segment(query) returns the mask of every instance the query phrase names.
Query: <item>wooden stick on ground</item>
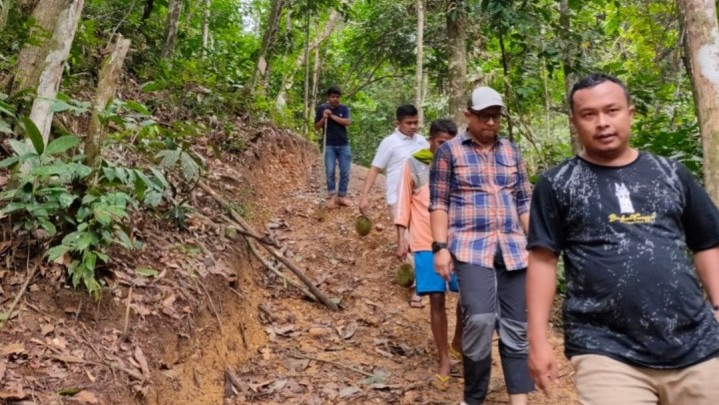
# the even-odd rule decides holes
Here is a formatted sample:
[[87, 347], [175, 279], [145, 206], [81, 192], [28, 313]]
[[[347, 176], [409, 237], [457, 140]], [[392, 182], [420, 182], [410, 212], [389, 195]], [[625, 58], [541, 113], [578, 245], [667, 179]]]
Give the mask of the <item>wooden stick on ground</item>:
[[0, 331], [10, 319], [12, 317], [12, 313], [18, 303], [23, 295], [34, 275], [36, 270], [39, 263], [39, 258], [34, 260], [34, 263], [31, 269], [28, 267], [29, 272], [24, 283], [10, 307], [6, 314], [6, 319], [0, 322]]
[[[293, 263], [271, 246], [269, 246], [265, 240], [266, 238], [260, 235], [238, 214], [230, 208], [229, 212], [237, 224], [244, 228], [244, 230], [251, 234], [251, 237], [260, 242], [263, 247], [296, 275], [321, 302], [333, 310], [339, 310], [339, 306], [317, 288], [309, 277]], [[198, 186], [216, 200], [224, 207], [229, 208], [229, 203], [215, 191], [202, 182], [198, 182]]]
[[123, 327], [122, 338], [121, 340], [125, 340], [126, 336], [127, 337], [129, 322], [130, 308], [131, 310], [132, 294], [133, 288], [134, 287], [130, 286], [128, 293], [126, 304], [126, 308]]
[[329, 364], [352, 371], [367, 377], [373, 377], [374, 374], [367, 372], [351, 366], [345, 365], [345, 364], [329, 360], [322, 359], [312, 356], [304, 354], [298, 353], [293, 353], [289, 356], [299, 359], [306, 359]]
[[[317, 297], [312, 294], [309, 290], [280, 271], [268, 261], [260, 254], [252, 237], [251, 238], [252, 233], [242, 230], [238, 230], [238, 233], [245, 236], [245, 240], [247, 241], [251, 251], [257, 259], [261, 261], [264, 266], [273, 273], [285, 281], [285, 286], [289, 284], [301, 291], [305, 296], [314, 301], [319, 301]], [[198, 212], [197, 212], [192, 215], [212, 226], [219, 226], [217, 224], [205, 216]], [[226, 222], [231, 223], [235, 221], [223, 215], [219, 216]], [[211, 256], [211, 252], [201, 242], [200, 245], [207, 254]], [[245, 299], [238, 291], [231, 289], [232, 292], [240, 296], [240, 298]]]
[[225, 336], [224, 330], [220, 316], [215, 307], [211, 297], [205, 286], [200, 282], [198, 282], [198, 283], [206, 295], [210, 305], [210, 307], [215, 316], [219, 326], [220, 332], [223, 337]]
[[245, 237], [252, 252], [262, 263], [266, 268], [276, 275], [284, 280], [289, 284], [300, 290], [305, 296], [314, 301], [318, 301], [317, 297], [315, 296], [303, 286], [288, 277], [277, 269], [263, 257], [259, 253], [255, 246], [255, 242], [250, 237]]

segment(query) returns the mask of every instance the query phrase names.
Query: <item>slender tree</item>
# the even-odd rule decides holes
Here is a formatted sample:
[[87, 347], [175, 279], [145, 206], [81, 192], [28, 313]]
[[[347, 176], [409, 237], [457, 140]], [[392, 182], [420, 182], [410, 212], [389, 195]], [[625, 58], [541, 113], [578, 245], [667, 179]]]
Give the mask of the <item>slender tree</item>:
[[284, 2], [284, 0], [272, 0], [270, 11], [265, 29], [263, 33], [262, 41], [256, 65], [250, 84], [250, 88], [264, 94], [267, 75], [269, 68], [269, 62], [271, 58], [277, 33], [279, 30], [280, 19]]
[[168, 12], [165, 26], [163, 46], [161, 52], [161, 57], [164, 59], [170, 59], [174, 53], [177, 37], [182, 5], [182, 0], [169, 0], [168, 7]]
[[105, 133], [105, 128], [100, 119], [101, 115], [106, 109], [108, 102], [114, 97], [125, 58], [130, 46], [130, 40], [123, 38], [121, 34], [116, 34], [114, 40], [106, 50], [109, 54], [104, 61], [100, 70], [96, 93], [93, 103], [93, 108], [90, 123], [85, 140], [85, 148], [84, 150], [87, 163], [94, 166], [98, 161], [101, 154], [101, 148]]
[[570, 143], [572, 150], [575, 154], [580, 152], [581, 148], [577, 135], [576, 130], [569, 119], [569, 102], [568, 98], [573, 82], [572, 68], [573, 64], [572, 49], [572, 42], [570, 38], [570, 17], [569, 0], [561, 0], [560, 5], [560, 34], [563, 40], [564, 47], [563, 51], [562, 66], [564, 78], [564, 84], [565, 94], [564, 99], [568, 114], [568, 118], [570, 131]]
[[71, 0], [68, 6], [62, 10], [58, 16], [52, 38], [50, 51], [45, 60], [43, 68], [38, 81], [37, 96], [33, 102], [30, 117], [42, 134], [45, 144], [48, 142], [53, 113], [51, 109], [51, 103], [56, 97], [60, 84], [65, 64], [73, 42], [84, 4], [84, 0]]
[[[297, 71], [299, 71], [305, 63], [305, 53], [304, 50], [296, 57], [293, 69], [284, 76], [280, 90], [276, 98], [276, 103], [278, 107], [285, 107], [287, 103], [288, 95], [289, 90], [292, 88]], [[309, 50], [313, 50], [318, 47], [340, 26], [341, 16], [335, 9], [330, 12], [329, 18], [322, 31], [322, 32], [315, 36], [314, 40], [309, 45]]]
[[686, 52], [689, 58], [691, 69], [690, 73], [695, 95], [696, 109], [699, 121], [702, 141], [704, 166], [703, 167], [705, 184], [708, 192], [715, 203], [719, 204], [719, 24], [717, 20], [717, 12], [714, 0], [678, 0], [684, 19], [684, 26], [686, 30]]
[[202, 48], [201, 50], [201, 54], [203, 58], [206, 56], [210, 30], [209, 29], [210, 12], [211, 6], [211, 0], [204, 0], [203, 12], [202, 25], [202, 35], [201, 44]]
[[424, 119], [423, 102], [424, 104], [423, 95], [424, 95], [423, 88], [423, 60], [424, 38], [424, 0], [417, 0], [417, 61], [415, 83], [415, 103], [418, 110], [419, 126], [422, 127]]
[[463, 0], [449, 0], [446, 15], [447, 44], [449, 53], [448, 62], [449, 111], [455, 122], [461, 125], [465, 122], [463, 111], [465, 110], [467, 96], [466, 92], [467, 88], [467, 67], [466, 62], [467, 58], [465, 22], [465, 13]]
[[5, 26], [6, 26], [9, 13], [10, 9], [14, 6], [14, 0], [0, 0], [0, 31], [4, 30]]
[[15, 72], [13, 83], [11, 87], [11, 93], [16, 93], [28, 89], [33, 89], [37, 88], [40, 77], [45, 67], [45, 61], [51, 49], [51, 40], [61, 12], [69, 7], [71, 1], [67, 0], [40, 0], [37, 4], [32, 13], [31, 18], [34, 22], [30, 36], [33, 40], [25, 43], [22, 48], [17, 58], [18, 62]]

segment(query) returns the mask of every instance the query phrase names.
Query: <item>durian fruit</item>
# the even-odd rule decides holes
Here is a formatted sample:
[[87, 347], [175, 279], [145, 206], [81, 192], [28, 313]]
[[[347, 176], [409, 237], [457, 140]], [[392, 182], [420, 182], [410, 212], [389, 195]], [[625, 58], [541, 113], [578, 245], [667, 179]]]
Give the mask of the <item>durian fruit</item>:
[[414, 278], [414, 270], [413, 266], [409, 263], [404, 263], [398, 267], [395, 274], [395, 279], [396, 283], [403, 287], [409, 287], [413, 284]]
[[373, 225], [371, 219], [364, 215], [360, 215], [356, 220], [355, 225], [356, 232], [363, 237], [367, 235], [371, 232]]

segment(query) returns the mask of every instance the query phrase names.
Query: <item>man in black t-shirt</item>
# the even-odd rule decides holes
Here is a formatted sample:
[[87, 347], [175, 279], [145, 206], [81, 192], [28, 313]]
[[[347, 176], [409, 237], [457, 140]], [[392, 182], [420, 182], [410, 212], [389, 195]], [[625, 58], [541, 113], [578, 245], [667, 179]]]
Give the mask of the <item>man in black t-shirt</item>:
[[[319, 130], [324, 128], [324, 162], [328, 193], [327, 208], [334, 208], [336, 196], [338, 205], [348, 206], [352, 204], [347, 197], [350, 176], [351, 154], [346, 127], [351, 124], [349, 107], [340, 103], [341, 91], [338, 87], [332, 86], [327, 91], [327, 102], [317, 107], [315, 118], [315, 129]], [[336, 190], [335, 168], [339, 164], [339, 188]]]
[[584, 404], [651, 404], [710, 405], [719, 402], [719, 312], [719, 210], [684, 167], [675, 161], [631, 148], [629, 142], [634, 110], [624, 83], [613, 77], [597, 73], [580, 80], [572, 89], [570, 96], [571, 119], [585, 151], [543, 174], [535, 186], [531, 207], [528, 246], [530, 250], [526, 289], [528, 310], [529, 364], [535, 383], [549, 395], [549, 382], [557, 378], [557, 364], [547, 337], [549, 315], [555, 291], [557, 258], [563, 254], [568, 291], [564, 305], [565, 351], [575, 369], [575, 381], [580, 402]]

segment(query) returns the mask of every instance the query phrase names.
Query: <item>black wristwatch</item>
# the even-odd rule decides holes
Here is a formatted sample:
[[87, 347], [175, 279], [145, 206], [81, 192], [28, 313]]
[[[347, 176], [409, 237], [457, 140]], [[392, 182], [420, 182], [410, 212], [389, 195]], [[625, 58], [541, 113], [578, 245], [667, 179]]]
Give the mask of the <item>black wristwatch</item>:
[[431, 246], [432, 252], [432, 253], [436, 253], [443, 249], [447, 249], [447, 243], [433, 241]]

